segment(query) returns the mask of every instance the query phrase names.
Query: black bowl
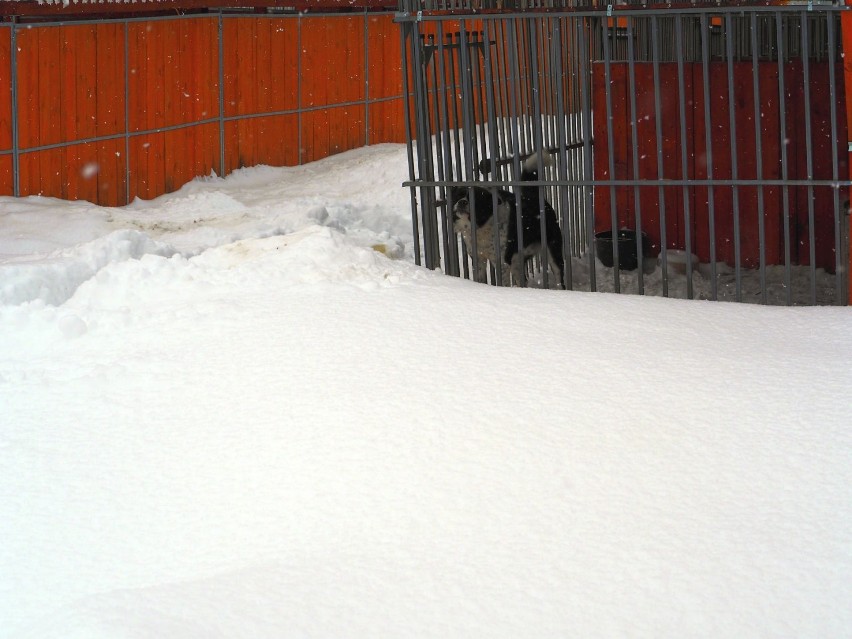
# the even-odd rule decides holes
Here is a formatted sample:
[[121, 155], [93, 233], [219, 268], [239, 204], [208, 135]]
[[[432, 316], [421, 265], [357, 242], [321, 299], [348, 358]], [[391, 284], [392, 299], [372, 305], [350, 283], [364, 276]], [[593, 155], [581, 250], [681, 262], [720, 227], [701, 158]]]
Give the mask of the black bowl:
[[[619, 269], [627, 271], [636, 270], [638, 266], [637, 243], [637, 232], [630, 229], [622, 229], [617, 231]], [[612, 230], [595, 233], [595, 245], [596, 255], [603, 265], [607, 267], [613, 267], [613, 253]], [[650, 242], [646, 234], [642, 232], [643, 257], [649, 257]]]

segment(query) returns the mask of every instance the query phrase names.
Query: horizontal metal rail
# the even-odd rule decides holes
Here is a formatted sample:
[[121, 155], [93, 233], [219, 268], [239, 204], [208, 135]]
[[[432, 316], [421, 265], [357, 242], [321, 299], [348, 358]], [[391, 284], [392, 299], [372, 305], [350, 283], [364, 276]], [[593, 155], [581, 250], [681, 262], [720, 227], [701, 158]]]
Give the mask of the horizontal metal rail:
[[[567, 8], [549, 9], [533, 8], [520, 11], [482, 11], [472, 14], [467, 10], [445, 11], [396, 11], [394, 22], [444, 22], [464, 19], [488, 22], [492, 21], [540, 18], [566, 18], [611, 17], [616, 18], [639, 17], [648, 17], [651, 13], [650, 9], [636, 8], [627, 5], [604, 5], [598, 8]], [[735, 6], [713, 4], [708, 6], [685, 7], [676, 10], [679, 16], [716, 14], [738, 14], [743, 15], [745, 11], [770, 14], [780, 13], [787, 14], [809, 12], [807, 5], [795, 5], [791, 4]], [[852, 10], [852, 6], [842, 5], [819, 5], [819, 11], [840, 13]]]
[[552, 180], [532, 180], [528, 181], [512, 180], [490, 180], [486, 183], [480, 180], [410, 180], [402, 183], [404, 187], [471, 187], [502, 188], [522, 186], [548, 186], [565, 187], [578, 186], [673, 187], [743, 186], [756, 188], [763, 187], [805, 186], [837, 188], [852, 187], [852, 180], [762, 179], [745, 179], [727, 180], [723, 179], [701, 180], [654, 179], [596, 180], [565, 180], [556, 179]]

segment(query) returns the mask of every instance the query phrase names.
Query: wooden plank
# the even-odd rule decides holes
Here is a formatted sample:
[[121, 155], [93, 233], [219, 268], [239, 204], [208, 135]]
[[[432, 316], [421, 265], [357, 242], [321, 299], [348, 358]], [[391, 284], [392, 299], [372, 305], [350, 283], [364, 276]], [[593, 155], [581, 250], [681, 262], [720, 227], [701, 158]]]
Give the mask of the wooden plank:
[[406, 143], [404, 123], [403, 99], [399, 98], [395, 100], [370, 103], [369, 118], [369, 132], [371, 144], [386, 143]]
[[[11, 71], [11, 29], [3, 27], [0, 31], [0, 150], [10, 149], [12, 145]], [[4, 193], [5, 185], [5, 161], [0, 159], [0, 193]]]
[[331, 43], [327, 28], [328, 22], [322, 18], [305, 18], [300, 22], [301, 34], [301, 99], [300, 108], [328, 104], [328, 70], [332, 63], [323, 53], [327, 45]]
[[364, 105], [347, 106], [307, 112], [302, 115], [302, 150], [300, 162], [304, 163], [315, 161], [343, 151], [361, 147], [364, 143]]
[[302, 106], [332, 105], [361, 100], [365, 98], [364, 73], [364, 58], [363, 17], [323, 16], [302, 19]]
[[299, 57], [298, 36], [299, 23], [297, 18], [282, 18], [270, 21], [271, 29], [271, 35], [269, 55], [269, 62], [272, 72], [273, 82], [270, 108], [275, 111], [294, 110], [298, 108]]
[[129, 55], [129, 130], [135, 132], [149, 129], [149, 115], [147, 107], [147, 94], [148, 90], [145, 61], [147, 57], [147, 40], [146, 35], [147, 23], [141, 22], [132, 22], [128, 25], [129, 31], [128, 37]]
[[238, 139], [239, 138], [238, 121], [227, 121], [224, 126], [225, 140], [225, 172], [230, 173], [240, 167], [239, 166]]
[[78, 49], [78, 29], [71, 26], [55, 27], [56, 32], [60, 35], [60, 51], [59, 58], [61, 65], [59, 93], [63, 108], [58, 110], [60, 129], [60, 133], [57, 141], [69, 141], [78, 139], [77, 130], [80, 118], [78, 112], [81, 105], [77, 93], [77, 78], [76, 61]]
[[234, 114], [244, 115], [253, 113], [255, 108], [253, 91], [248, 79], [253, 57], [251, 49], [254, 38], [254, 21], [249, 19], [238, 19], [237, 24], [237, 39], [236, 50], [237, 67], [234, 71], [237, 77], [236, 109]]
[[219, 164], [221, 163], [220, 150], [220, 130], [218, 125], [208, 125], [205, 127], [206, 133], [203, 139], [206, 149], [210, 149], [207, 153], [203, 153], [201, 156], [205, 161], [205, 175], [209, 175], [211, 171], [215, 171], [219, 176], [223, 175], [223, 167]]
[[34, 28], [21, 31], [17, 34], [18, 94], [18, 132], [19, 144], [21, 148], [28, 148], [36, 145], [39, 135], [38, 107], [39, 103], [38, 86], [38, 68], [40, 29]]
[[346, 125], [346, 129], [347, 135], [345, 143], [345, 147], [340, 149], [340, 152], [354, 149], [366, 146], [365, 112], [365, 107], [359, 104], [346, 107], [343, 110], [343, 120]]
[[327, 133], [327, 115], [325, 111], [310, 111], [302, 114], [300, 130], [301, 139], [299, 164], [303, 164], [328, 156], [328, 139], [323, 140], [319, 139], [323, 132]]
[[167, 24], [162, 21], [152, 21], [146, 24], [146, 33], [147, 57], [143, 62], [148, 85], [147, 95], [148, 127], [152, 129], [166, 126], [166, 106], [164, 86], [165, 77], [164, 66], [163, 34]]
[[125, 108], [124, 71], [124, 23], [103, 22], [96, 25], [95, 68], [96, 135], [101, 136], [121, 133], [124, 129]]
[[205, 73], [202, 81], [200, 93], [202, 108], [202, 118], [208, 118], [219, 117], [219, 66], [218, 43], [218, 21], [213, 18], [204, 20], [205, 30], [205, 38], [208, 44], [201, 49], [201, 59], [206, 61], [203, 66]]
[[75, 70], [76, 78], [75, 86], [76, 92], [75, 97], [77, 104], [76, 114], [77, 118], [76, 128], [77, 132], [75, 137], [65, 140], [82, 139], [96, 137], [98, 133], [97, 120], [97, 52], [96, 25], [81, 25], [65, 28], [69, 29], [73, 28], [76, 32]]
[[155, 197], [166, 192], [165, 171], [165, 133], [155, 133], [150, 136], [151, 145], [149, 149], [148, 157], [149, 183], [149, 197]]
[[14, 195], [13, 163], [13, 159], [11, 155], [2, 155], [0, 158], [0, 195], [9, 196]]
[[180, 27], [177, 20], [167, 20], [158, 23], [158, 27], [161, 65], [155, 72], [162, 77], [162, 118], [160, 126], [171, 126], [182, 123], [180, 112], [183, 101], [182, 97], [185, 89], [182, 84], [185, 79], [180, 69], [181, 59], [179, 53], [176, 49], [178, 44], [175, 30]]
[[38, 195], [40, 186], [39, 177], [38, 158], [36, 153], [32, 152], [24, 152], [19, 157], [19, 165], [20, 177], [19, 179], [21, 196]]
[[238, 111], [237, 105], [239, 92], [239, 75], [238, 71], [239, 65], [239, 23], [242, 19], [224, 17], [223, 22], [223, 55], [224, 77], [224, 114], [229, 117], [235, 115]]
[[35, 142], [36, 146], [53, 144], [61, 141], [60, 117], [61, 113], [61, 85], [60, 62], [62, 58], [61, 51], [61, 29], [57, 27], [44, 27], [39, 37], [39, 65], [36, 70], [39, 88], [39, 107], [37, 114], [40, 124], [39, 128], [40, 136]]
[[150, 146], [146, 136], [136, 136], [129, 139], [129, 151], [130, 171], [128, 189], [128, 196], [131, 202], [135, 197], [143, 197], [143, 193], [147, 193], [147, 151]]
[[367, 40], [368, 50], [369, 79], [368, 98], [382, 98], [402, 95], [402, 71], [401, 64], [399, 27], [393, 21], [393, 16], [388, 15], [372, 16], [368, 16], [368, 36]]
[[124, 140], [120, 138], [105, 141], [97, 145], [97, 161], [99, 169], [97, 175], [97, 203], [104, 206], [119, 206], [125, 204], [126, 198]]
[[257, 99], [256, 103], [257, 113], [269, 112], [273, 110], [271, 93], [273, 84], [272, 63], [269, 55], [271, 48], [271, 29], [272, 25], [270, 20], [254, 18], [256, 30], [256, 36], [253, 44], [255, 77], [254, 82], [257, 93]]
[[[39, 87], [40, 105], [38, 116], [40, 123], [40, 137], [37, 141], [37, 145], [55, 144], [61, 141], [61, 123], [62, 77], [60, 63], [62, 59], [62, 32], [60, 27], [45, 27], [39, 38], [40, 53], [39, 66], [37, 70]], [[58, 168], [63, 164], [57, 160], [57, 153], [40, 152], [36, 154], [38, 159], [38, 193], [61, 198], [61, 176]]]

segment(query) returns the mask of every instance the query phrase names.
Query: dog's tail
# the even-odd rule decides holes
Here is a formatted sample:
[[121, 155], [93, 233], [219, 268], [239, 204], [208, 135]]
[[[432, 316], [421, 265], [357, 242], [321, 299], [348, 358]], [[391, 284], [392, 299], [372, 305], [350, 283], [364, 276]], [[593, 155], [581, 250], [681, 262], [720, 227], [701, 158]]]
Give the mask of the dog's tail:
[[554, 167], [555, 161], [551, 153], [546, 150], [541, 150], [532, 154], [524, 160], [522, 166], [521, 181], [535, 181], [539, 179], [539, 162], [543, 168]]

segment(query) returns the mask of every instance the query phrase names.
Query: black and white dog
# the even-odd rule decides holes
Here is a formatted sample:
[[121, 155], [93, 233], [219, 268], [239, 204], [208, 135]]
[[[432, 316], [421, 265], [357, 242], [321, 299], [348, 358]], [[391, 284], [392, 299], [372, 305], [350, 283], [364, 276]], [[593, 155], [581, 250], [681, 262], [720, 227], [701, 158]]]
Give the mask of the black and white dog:
[[[452, 189], [453, 209], [453, 228], [461, 235], [469, 253], [473, 254], [472, 228], [475, 228], [476, 254], [480, 265], [478, 281], [485, 282], [485, 260], [497, 266], [499, 258], [502, 264], [510, 267], [514, 285], [522, 286], [526, 284], [526, 263], [540, 253], [542, 248], [541, 213], [543, 204], [547, 250], [551, 270], [559, 288], [563, 286], [564, 261], [562, 248], [563, 238], [554, 209], [546, 200], [541, 201], [538, 186], [522, 186], [520, 190], [520, 210], [522, 235], [519, 242], [517, 217], [518, 209], [516, 197], [513, 193], [500, 189], [487, 189], [480, 187], [456, 187]], [[539, 153], [534, 153], [522, 163], [521, 182], [538, 181]], [[553, 161], [549, 154], [542, 157], [542, 163], [546, 166]], [[495, 223], [497, 227], [497, 246], [495, 246]], [[471, 211], [476, 222], [471, 223]], [[499, 248], [500, 256], [494, 251]]]

